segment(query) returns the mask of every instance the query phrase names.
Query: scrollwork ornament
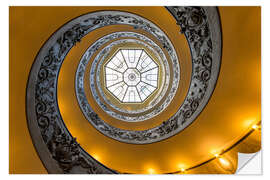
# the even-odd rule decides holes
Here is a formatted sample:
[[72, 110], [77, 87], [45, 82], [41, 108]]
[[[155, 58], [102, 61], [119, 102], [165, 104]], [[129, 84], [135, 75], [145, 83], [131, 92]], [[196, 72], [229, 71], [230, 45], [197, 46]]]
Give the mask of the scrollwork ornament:
[[[154, 27], [147, 24], [147, 21], [142, 21], [141, 17], [130, 13], [115, 11], [101, 11], [83, 15], [70, 21], [54, 33], [43, 46], [39, 52], [32, 67], [29, 77], [27, 88], [27, 101], [26, 106], [27, 112], [28, 126], [36, 149], [41, 159], [49, 173], [100, 173], [104, 174], [117, 172], [102, 165], [82, 149], [75, 138], [70, 134], [63, 121], [60, 113], [57, 101], [57, 82], [60, 68], [68, 52], [76, 43], [80, 42], [81, 38], [95, 29], [109, 25], [122, 24], [131, 25], [135, 28], [140, 28], [148, 32], [152, 32], [155, 36], [164, 46], [169, 51], [168, 42], [164, 41], [163, 34]], [[219, 20], [216, 8], [212, 7], [168, 7], [168, 9], [175, 18], [188, 40], [191, 51], [193, 64], [200, 57], [208, 56], [207, 60], [211, 60], [211, 65], [208, 67], [201, 62], [193, 67], [199, 67], [198, 71], [193, 70], [191, 86], [196, 82], [197, 87], [190, 87], [190, 91], [194, 92], [193, 96], [189, 93], [177, 113], [159, 126], [145, 131], [122, 131], [116, 128], [105, 125], [95, 112], [89, 112], [89, 115], [100, 131], [107, 131], [111, 136], [121, 138], [121, 141], [140, 144], [156, 142], [167, 138], [179, 132], [190, 124], [196, 118], [208, 101], [213, 91], [218, 75], [220, 63], [221, 46], [220, 27]], [[198, 78], [201, 72], [208, 69], [209, 75], [204, 81]], [[191, 106], [192, 101], [188, 101], [188, 99], [196, 99], [198, 104]], [[134, 26], [132, 22], [136, 22], [136, 26]]]
[[[179, 64], [173, 64], [175, 77], [173, 75], [172, 86], [168, 93], [173, 95], [167, 96], [163, 104], [153, 110], [147, 114], [132, 117], [128, 116], [124, 116], [120, 114], [112, 112], [103, 102], [97, 94], [97, 90], [95, 88], [95, 81], [97, 81], [97, 85], [98, 89], [101, 94], [101, 97], [106, 97], [100, 87], [100, 80], [99, 76], [95, 75], [96, 70], [96, 74], [100, 74], [101, 64], [103, 63], [104, 59], [109, 52], [112, 47], [120, 43], [133, 42], [141, 44], [150, 49], [156, 53], [155, 55], [161, 54], [162, 59], [159, 56], [159, 61], [163, 63], [165, 67], [164, 68], [167, 73], [165, 75], [165, 87], [164, 85], [161, 94], [155, 99], [155, 102], [139, 111], [134, 111], [132, 112], [123, 110], [115, 106], [109, 101], [104, 98], [105, 102], [115, 109], [121, 112], [130, 113], [140, 113], [150, 109], [154, 107], [164, 96], [167, 91], [169, 84], [169, 80], [170, 76], [168, 63], [164, 53], [155, 43], [148, 38], [140, 34], [132, 32], [117, 32], [105, 36], [99, 39], [93, 44], [88, 48], [82, 57], [77, 70], [75, 81], [76, 81], [75, 85], [78, 102], [81, 108], [87, 119], [91, 122], [91, 120], [85, 111], [91, 109], [90, 107], [85, 108], [84, 106], [91, 106], [86, 102], [86, 97], [83, 86], [83, 79], [84, 77], [86, 64], [87, 64], [96, 50], [96, 49], [100, 49], [102, 45], [113, 40], [115, 40], [109, 44], [97, 54], [92, 63], [90, 74], [90, 86], [92, 94], [96, 101], [103, 110], [111, 116], [126, 121], [136, 121], [145, 120], [154, 116], [158, 114], [168, 106], [174, 95], [178, 86], [179, 78]], [[126, 38], [128, 39], [117, 40], [119, 38]], [[141, 40], [130, 39], [128, 38], [136, 38]], [[144, 42], [146, 42], [152, 46], [151, 47]], [[155, 51], [151, 48], [154, 47]], [[80, 100], [84, 99], [84, 101]], [[158, 53], [155, 52], [156, 50]]]

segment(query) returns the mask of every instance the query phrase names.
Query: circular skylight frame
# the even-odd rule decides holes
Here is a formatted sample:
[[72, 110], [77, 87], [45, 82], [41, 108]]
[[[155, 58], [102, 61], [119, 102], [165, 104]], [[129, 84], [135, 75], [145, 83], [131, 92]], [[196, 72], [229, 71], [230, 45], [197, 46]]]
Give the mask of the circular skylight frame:
[[[180, 69], [177, 58], [173, 52], [168, 53], [169, 57], [168, 59], [161, 48], [153, 41], [147, 37], [141, 34], [134, 32], [117, 32], [110, 34], [103, 37], [98, 40], [91, 46], [88, 49], [85, 53], [82, 58], [87, 60], [92, 59], [91, 55], [94, 54], [91, 52], [96, 51], [97, 46], [99, 49], [103, 45], [115, 39], [120, 38], [120, 40], [113, 41], [101, 50], [99, 52], [95, 57], [93, 61], [91, 66], [89, 82], [90, 82], [91, 93], [100, 107], [108, 114], [113, 117], [120, 120], [128, 122], [135, 122], [144, 121], [149, 119], [157, 115], [163, 111], [170, 103], [174, 96], [178, 87], [180, 76]], [[148, 49], [156, 55], [158, 60], [162, 65], [165, 70], [165, 77], [164, 88], [159, 88], [161, 89], [161, 93], [153, 103], [140, 109], [134, 110], [127, 110], [119, 108], [109, 101], [104, 93], [104, 91], [100, 85], [103, 79], [99, 77], [102, 73], [102, 68], [107, 59], [110, 57], [109, 53], [114, 46], [124, 43], [128, 43], [130, 42], [140, 44]], [[173, 74], [170, 74], [170, 66], [174, 67]], [[132, 114], [133, 116], [118, 113], [121, 112], [128, 114]], [[171, 87], [173, 88], [168, 89], [171, 81]], [[169, 97], [164, 95], [169, 92]], [[157, 105], [161, 100], [163, 102], [159, 105]], [[109, 108], [108, 109], [108, 105], [114, 108], [113, 109]], [[97, 89], [101, 95], [99, 97]], [[120, 112], [112, 111], [114, 109]], [[88, 64], [88, 61], [83, 63]], [[82, 83], [80, 86], [83, 86], [83, 80]], [[106, 104], [101, 101], [104, 100]], [[167, 62], [170, 61], [171, 65]], [[162, 99], [166, 99], [163, 101]]]

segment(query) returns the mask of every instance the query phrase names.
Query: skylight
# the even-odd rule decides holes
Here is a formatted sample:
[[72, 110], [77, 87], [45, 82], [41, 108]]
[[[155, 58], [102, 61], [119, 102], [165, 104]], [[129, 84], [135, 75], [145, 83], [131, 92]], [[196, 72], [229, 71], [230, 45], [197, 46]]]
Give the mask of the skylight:
[[142, 49], [120, 49], [108, 62], [105, 66], [105, 76], [106, 88], [120, 101], [124, 103], [138, 103], [142, 102], [148, 98], [157, 88], [158, 84], [158, 76], [159, 70], [158, 66], [152, 58]]

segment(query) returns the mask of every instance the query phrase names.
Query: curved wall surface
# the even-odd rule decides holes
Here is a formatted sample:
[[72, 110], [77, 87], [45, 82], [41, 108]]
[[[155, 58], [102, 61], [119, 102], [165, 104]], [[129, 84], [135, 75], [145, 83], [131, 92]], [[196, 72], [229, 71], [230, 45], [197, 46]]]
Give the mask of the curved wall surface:
[[[80, 109], [67, 105], [73, 103], [77, 103], [75, 93], [64, 93], [65, 88], [74, 88], [74, 76], [78, 61], [73, 64], [70, 60], [63, 64], [63, 70], [59, 77], [61, 81], [58, 87], [62, 93], [58, 94], [60, 110], [68, 128], [77, 137], [80, 144], [87, 152], [106, 166], [124, 172], [134, 168], [136, 173], [146, 173], [150, 167], [154, 167], [158, 173], [169, 172], [175, 172], [180, 161], [184, 161], [188, 164], [196, 164], [197, 162], [191, 158], [204, 160], [208, 158], [205, 154], [215, 148], [231, 143], [237, 135], [241, 135], [252, 120], [261, 120], [261, 65], [261, 26], [260, 7], [218, 7], [221, 21], [223, 42], [222, 63], [217, 84], [211, 99], [203, 111], [189, 127], [189, 131], [183, 131], [178, 135], [163, 141], [147, 145], [136, 145], [122, 143], [111, 139], [106, 140], [102, 134], [90, 128], [91, 132], [86, 128], [90, 125], [82, 116], [76, 121], [72, 121], [70, 117], [75, 117], [76, 113], [72, 114], [72, 110], [80, 112]], [[35, 149], [27, 126], [26, 109], [26, 90], [28, 77], [34, 59], [42, 46], [57, 29], [70, 20], [83, 14], [100, 10], [117, 10], [128, 11], [151, 19], [157, 24], [161, 22], [169, 29], [179, 29], [173, 18], [169, 18], [169, 13], [165, 7], [10, 7], [10, 28], [9, 33], [10, 37], [9, 86], [9, 114], [10, 118], [9, 133], [9, 172], [13, 174], [35, 173], [40, 174], [47, 173]], [[183, 42], [176, 32], [165, 31], [173, 42], [179, 41]], [[151, 127], [161, 122], [158, 117], [154, 122], [142, 124], [145, 127]], [[182, 58], [190, 58], [190, 54], [184, 51], [188, 44], [184, 44]], [[184, 147], [182, 142], [191, 140], [193, 142]], [[127, 127], [127, 124], [115, 123], [120, 127]], [[89, 145], [89, 141], [96, 142], [94, 147]], [[191, 63], [185, 62], [184, 66], [189, 67]], [[183, 79], [184, 83], [188, 84], [189, 79]], [[70, 81], [66, 78], [70, 70]], [[188, 156], [182, 157], [186, 152], [190, 152]], [[173, 109], [167, 113], [173, 115]], [[136, 130], [141, 127], [132, 127]], [[201, 144], [200, 149], [195, 148]], [[135, 162], [139, 157], [141, 161]], [[120, 152], [120, 157], [115, 156]], [[185, 74], [191, 74], [187, 70]], [[125, 166], [128, 161], [129, 167]], [[90, 134], [94, 132], [98, 134]]]

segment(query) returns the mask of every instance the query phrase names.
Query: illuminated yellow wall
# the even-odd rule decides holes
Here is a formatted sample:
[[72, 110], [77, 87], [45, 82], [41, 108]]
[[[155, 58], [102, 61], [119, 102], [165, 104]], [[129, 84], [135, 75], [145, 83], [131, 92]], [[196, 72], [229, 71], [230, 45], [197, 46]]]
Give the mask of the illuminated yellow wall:
[[[233, 140], [233, 135], [240, 134], [244, 131], [244, 122], [249, 119], [260, 119], [260, 82], [261, 36], [261, 20], [259, 7], [219, 7], [223, 34], [223, 55], [220, 75], [218, 83], [210, 102], [198, 119], [188, 128], [199, 133], [191, 133], [190, 136], [200, 136], [201, 130], [209, 128], [210, 139], [198, 138], [191, 143], [198, 144], [202, 143], [201, 152], [208, 151], [213, 142], [221, 146], [226, 142]], [[10, 160], [10, 173], [47, 173], [41, 162], [32, 144], [30, 136], [27, 127], [25, 111], [25, 92], [28, 75], [33, 61], [39, 49], [52, 33], [69, 20], [80, 15], [97, 9], [93, 7], [10, 7], [10, 83], [9, 87], [10, 91], [10, 102], [9, 106], [10, 110], [9, 144], [10, 152], [9, 156]], [[113, 9], [124, 10], [148, 15], [152, 13], [157, 16], [163, 7], [114, 7]], [[161, 143], [163, 147], [153, 153], [153, 157], [149, 156], [145, 156], [141, 153], [136, 154], [147, 161], [152, 158], [154, 166], [159, 166], [154, 159], [156, 155], [167, 149], [167, 145], [176, 140], [177, 136], [170, 140], [155, 144], [145, 150], [154, 149]], [[178, 159], [174, 157], [182, 146], [178, 145], [175, 149], [171, 149], [169, 156], [159, 158], [158, 160], [171, 164], [168, 166], [164, 164], [165, 168], [173, 169]], [[109, 166], [111, 161], [114, 168], [121, 169], [124, 159], [119, 158], [119, 163], [112, 157], [108, 157], [103, 163]], [[116, 152], [123, 148], [121, 143], [108, 140], [110, 147]], [[205, 158], [192, 148], [192, 144], [185, 149], [197, 158]], [[216, 119], [223, 119], [228, 123], [216, 123]], [[130, 168], [137, 168], [138, 164], [134, 164], [130, 163]], [[181, 136], [188, 135], [189, 131], [182, 131]], [[99, 9], [112, 9], [109, 7], [101, 7]], [[130, 157], [129, 161], [137, 158], [139, 157]], [[83, 144], [87, 143], [86, 139], [81, 142]], [[137, 146], [128, 146], [132, 149]], [[212, 134], [220, 134], [215, 136]], [[106, 157], [106, 151], [104, 157]]]

